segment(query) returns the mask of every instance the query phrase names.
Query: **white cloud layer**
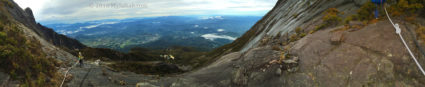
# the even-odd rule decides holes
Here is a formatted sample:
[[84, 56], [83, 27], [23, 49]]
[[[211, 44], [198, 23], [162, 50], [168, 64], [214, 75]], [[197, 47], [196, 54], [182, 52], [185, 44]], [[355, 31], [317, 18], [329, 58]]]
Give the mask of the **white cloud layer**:
[[142, 17], [165, 16], [194, 15], [259, 15], [263, 15], [273, 7], [277, 0], [14, 0], [23, 8], [30, 7], [35, 12], [33, 12], [37, 21], [73, 22], [77, 22], [94, 20], [107, 19], [119, 19], [135, 17]]
[[205, 34], [200, 37], [202, 37], [209, 40], [222, 39], [235, 40], [237, 39], [234, 37], [229, 36], [225, 35], [221, 35], [211, 34]]

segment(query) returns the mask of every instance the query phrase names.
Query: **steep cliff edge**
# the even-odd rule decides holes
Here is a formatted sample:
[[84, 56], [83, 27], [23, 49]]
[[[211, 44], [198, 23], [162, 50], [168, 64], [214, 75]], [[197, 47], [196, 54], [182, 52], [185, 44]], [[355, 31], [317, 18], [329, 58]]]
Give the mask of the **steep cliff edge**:
[[350, 10], [354, 12], [356, 5], [362, 4], [366, 2], [367, 0], [322, 0], [307, 1], [287, 0], [279, 0], [276, 4], [274, 8], [270, 11], [259, 21], [248, 31], [243, 35], [232, 43], [230, 44], [233, 51], [246, 51], [251, 48], [258, 46], [260, 44], [260, 40], [264, 37], [271, 36], [283, 35], [292, 31], [297, 27], [301, 25], [308, 24], [306, 23], [311, 21], [318, 20], [318, 16], [322, 14], [322, 12], [331, 7], [337, 7], [341, 8], [345, 10]]

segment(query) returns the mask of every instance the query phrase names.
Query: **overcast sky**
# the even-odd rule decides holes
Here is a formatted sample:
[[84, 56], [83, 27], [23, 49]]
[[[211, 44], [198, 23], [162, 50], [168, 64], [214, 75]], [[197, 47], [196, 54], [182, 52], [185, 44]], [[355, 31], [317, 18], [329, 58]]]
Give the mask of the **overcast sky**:
[[105, 19], [119, 19], [137, 17], [144, 17], [167, 16], [173, 16], [196, 15], [245, 15], [262, 16], [271, 9], [275, 4], [277, 0], [14, 0], [23, 8], [30, 7], [33, 11], [35, 17], [37, 21], [42, 22], [62, 22], [67, 23], [87, 21]]

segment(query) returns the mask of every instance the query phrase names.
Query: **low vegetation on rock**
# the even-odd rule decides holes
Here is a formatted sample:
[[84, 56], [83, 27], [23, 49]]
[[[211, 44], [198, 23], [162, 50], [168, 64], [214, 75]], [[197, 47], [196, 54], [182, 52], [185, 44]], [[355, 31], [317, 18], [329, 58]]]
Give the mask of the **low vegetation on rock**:
[[329, 27], [333, 27], [339, 25], [342, 20], [342, 19], [341, 15], [344, 14], [337, 9], [335, 8], [330, 8], [328, 9], [323, 13], [324, 15], [322, 18], [323, 23], [317, 26], [312, 30], [308, 33], [311, 34], [321, 29], [323, 29]]
[[[46, 58], [46, 54], [41, 50], [41, 45], [37, 40], [33, 39], [29, 39], [24, 36], [22, 30], [18, 28], [18, 26], [15, 21], [9, 18], [6, 9], [0, 8], [0, 67], [0, 71], [4, 72], [9, 74], [13, 80], [17, 80], [23, 83], [21, 86], [24, 87], [45, 87], [56, 86], [58, 83], [59, 75], [56, 68], [59, 64], [54, 59], [50, 58]], [[8, 0], [1, 0], [0, 7], [9, 4]]]
[[419, 39], [423, 41], [425, 41], [425, 26], [419, 26], [416, 30], [416, 31], [418, 38]]

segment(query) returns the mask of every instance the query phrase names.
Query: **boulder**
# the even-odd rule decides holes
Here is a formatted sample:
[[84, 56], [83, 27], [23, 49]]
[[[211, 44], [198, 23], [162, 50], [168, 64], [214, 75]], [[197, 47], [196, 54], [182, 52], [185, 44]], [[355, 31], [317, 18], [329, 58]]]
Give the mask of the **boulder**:
[[9, 75], [2, 72], [0, 72], [0, 87], [6, 87], [8, 83], [9, 79], [10, 81], [10, 76]]
[[360, 6], [368, 1], [369, 0], [352, 0], [356, 6]]
[[282, 73], [282, 71], [279, 67], [276, 71], [276, 75], [280, 76]]
[[343, 40], [343, 36], [344, 32], [342, 31], [335, 31], [337, 32], [333, 32], [331, 37], [330, 40], [332, 45], [339, 45]]
[[137, 83], [136, 86], [137, 87], [158, 87], [160, 86], [153, 85], [149, 83], [143, 82], [139, 82], [141, 83]]

